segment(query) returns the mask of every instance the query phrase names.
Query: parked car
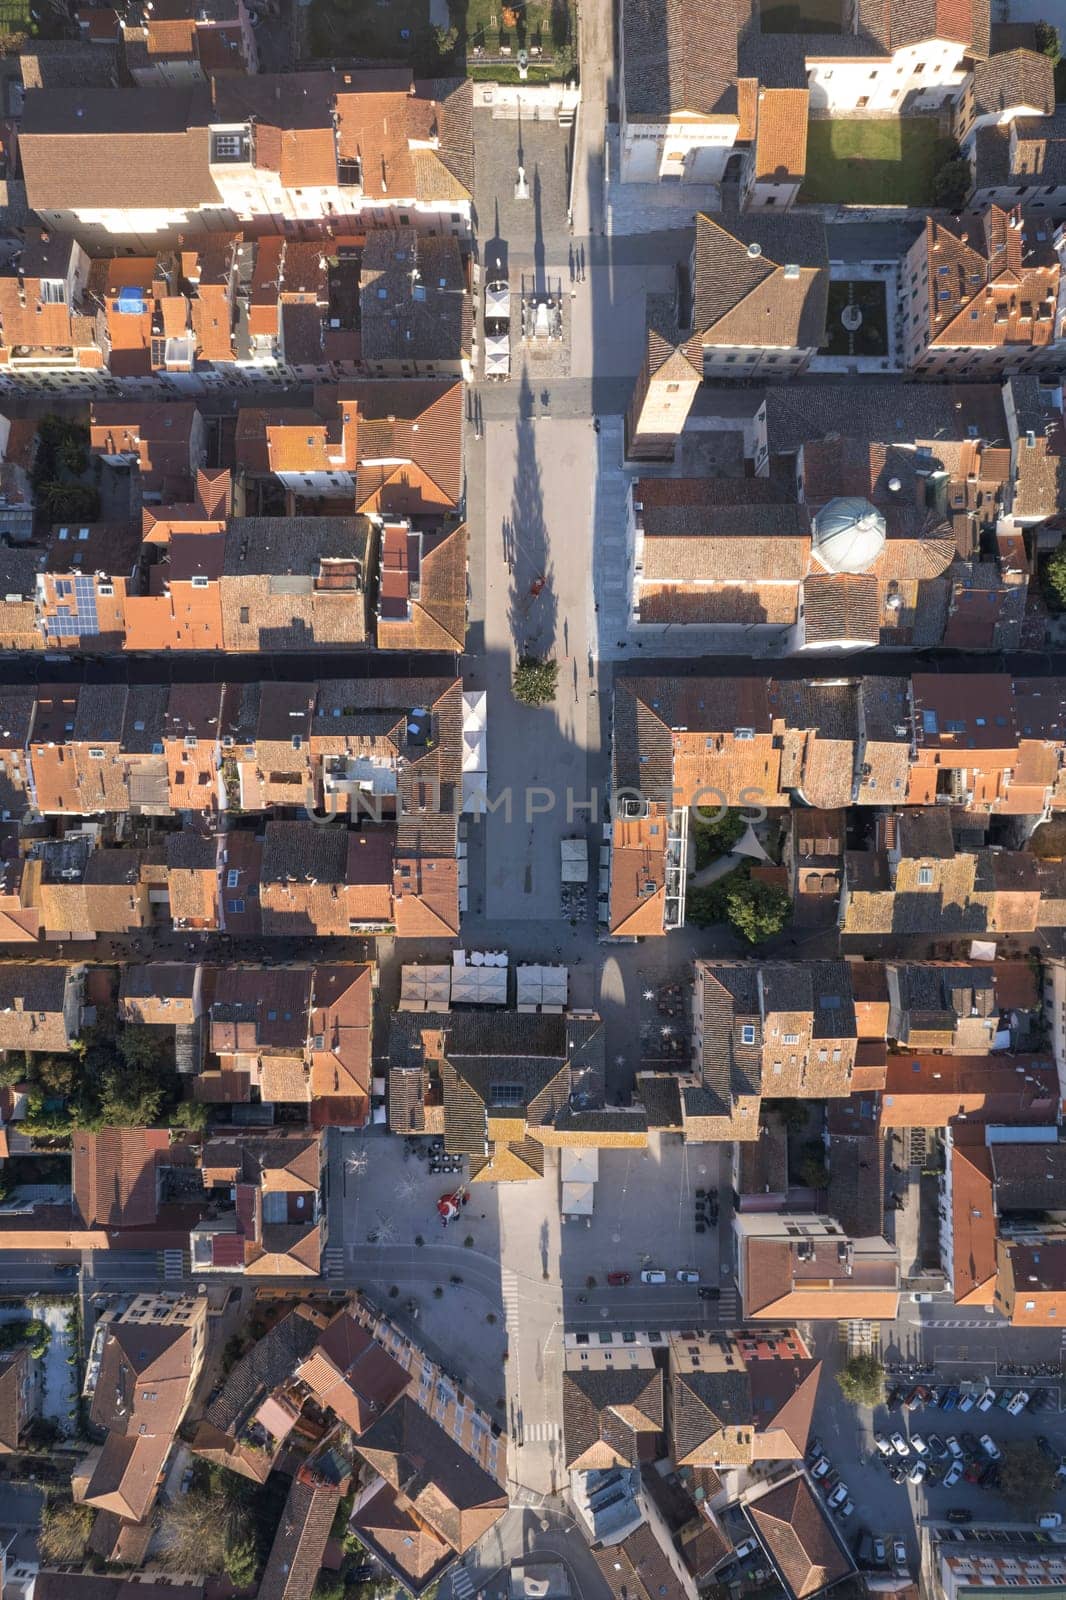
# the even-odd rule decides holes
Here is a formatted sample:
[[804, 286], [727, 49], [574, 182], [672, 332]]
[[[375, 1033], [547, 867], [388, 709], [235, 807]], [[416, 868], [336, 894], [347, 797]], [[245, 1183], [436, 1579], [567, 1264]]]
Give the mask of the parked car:
[[753, 1537], [744, 1541], [733, 1550], [733, 1559], [739, 1561], [744, 1559], [755, 1551], [757, 1547], [757, 1542]]
[[988, 1434], [981, 1435], [980, 1442], [981, 1447], [989, 1458], [994, 1461], [1000, 1459], [1001, 1453], [999, 1448]]
[[958, 1410], [963, 1413], [967, 1413], [975, 1406], [978, 1396], [974, 1390], [960, 1396], [958, 1403]]
[[631, 1273], [622, 1271], [616, 1271], [607, 1273], [607, 1282], [609, 1286], [623, 1286], [628, 1285], [631, 1281]]
[[1040, 1515], [1038, 1519], [1038, 1527], [1045, 1530], [1054, 1529], [1061, 1527], [1063, 1520], [1061, 1513], [1057, 1512], [1047, 1512]]
[[845, 1483], [839, 1482], [827, 1498], [827, 1503], [830, 1508], [835, 1508], [843, 1504], [848, 1498], [848, 1490]]
[[903, 1392], [899, 1385], [893, 1385], [886, 1398], [886, 1408], [890, 1413], [900, 1408], [903, 1398]]
[[954, 1409], [959, 1401], [959, 1389], [955, 1386], [949, 1386], [942, 1394], [938, 1401], [939, 1408], [945, 1411], [950, 1411]]
[[818, 1436], [814, 1436], [809, 1440], [805, 1455], [807, 1462], [810, 1463], [816, 1460], [824, 1454], [824, 1449], [822, 1441]]
[[976, 1403], [978, 1411], [985, 1412], [995, 1404], [996, 1398], [995, 1389], [987, 1388], [978, 1399]]
[[910, 1446], [919, 1457], [925, 1457], [929, 1451], [929, 1447], [925, 1440], [920, 1434], [912, 1433], [910, 1436]]
[[899, 1461], [888, 1464], [888, 1470], [889, 1474], [893, 1481], [898, 1484], [903, 1482], [906, 1478], [907, 1470], [907, 1465]]
[[931, 1397], [930, 1389], [918, 1384], [908, 1394], [904, 1403], [908, 1411], [912, 1411], [922, 1404], [927, 1404]]
[[896, 1453], [901, 1457], [907, 1457], [909, 1454], [909, 1447], [906, 1440], [901, 1433], [897, 1432], [891, 1436], [891, 1444]]
[[887, 1558], [886, 1543], [883, 1537], [875, 1536], [873, 1542], [873, 1558], [876, 1564], [883, 1566], [887, 1563]]
[[76, 1276], [78, 1269], [76, 1265], [72, 1263], [56, 1263], [53, 1267], [53, 1274], [66, 1277]]
[[907, 1550], [905, 1542], [901, 1537], [896, 1537], [893, 1541], [893, 1559], [898, 1566], [906, 1567], [908, 1562]]
[[666, 1272], [660, 1269], [643, 1269], [640, 1274], [641, 1282], [645, 1284], [665, 1284], [667, 1280], [667, 1276]]
[[854, 1513], [854, 1505], [850, 1498], [847, 1498], [835, 1508], [835, 1514], [841, 1520], [846, 1520]]
[[960, 1459], [955, 1459], [950, 1466], [943, 1479], [943, 1487], [948, 1488], [953, 1488], [963, 1476], [964, 1470], [963, 1463]]
[[1030, 1397], [1028, 1392], [1024, 1390], [1019, 1390], [1010, 1401], [1006, 1407], [1006, 1409], [1011, 1416], [1016, 1417], [1026, 1408]]
[[874, 1438], [874, 1443], [882, 1455], [890, 1457], [893, 1452], [893, 1447], [891, 1441], [884, 1435], [875, 1431]]
[[978, 1480], [979, 1486], [992, 1491], [998, 1487], [1000, 1476], [999, 1462], [993, 1460], [988, 1462], [981, 1472]]
[[828, 1474], [831, 1464], [828, 1456], [822, 1455], [813, 1465], [811, 1469], [811, 1475], [815, 1480], [822, 1479]]
[[995, 1404], [1002, 1409], [1007, 1409], [1013, 1398], [1016, 1391], [1008, 1389], [1000, 1391], [995, 1398]]
[[919, 1484], [926, 1476], [927, 1472], [926, 1463], [919, 1459], [908, 1472], [908, 1481], [913, 1484]]
[[964, 1473], [964, 1477], [967, 1482], [971, 1484], [976, 1484], [979, 1482], [983, 1468], [980, 1462], [976, 1460], [969, 1463], [966, 1467]]
[[720, 1290], [716, 1287], [702, 1286], [698, 1288], [698, 1298], [702, 1301], [708, 1301], [720, 1299]]
[[961, 1442], [965, 1451], [972, 1455], [978, 1455], [980, 1448], [979, 1443], [976, 1437], [971, 1433], [964, 1431], [961, 1435]]
[[946, 1515], [946, 1520], [951, 1523], [962, 1524], [968, 1523], [972, 1521], [973, 1513], [970, 1508], [962, 1507], [954, 1507], [949, 1509]]
[[949, 1453], [955, 1458], [960, 1459], [964, 1456], [964, 1450], [958, 1439], [955, 1435], [949, 1435], [946, 1442]]
[[937, 1433], [931, 1433], [928, 1439], [928, 1446], [930, 1451], [935, 1458], [942, 1461], [948, 1458], [951, 1453], [944, 1441]]
[[675, 1274], [675, 1281], [687, 1284], [698, 1284], [700, 1281], [700, 1275], [698, 1271], [690, 1269], [680, 1269]]

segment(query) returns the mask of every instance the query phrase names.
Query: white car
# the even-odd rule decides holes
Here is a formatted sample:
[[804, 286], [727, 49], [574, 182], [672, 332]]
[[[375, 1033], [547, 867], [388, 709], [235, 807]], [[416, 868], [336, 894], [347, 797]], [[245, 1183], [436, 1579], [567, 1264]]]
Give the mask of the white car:
[[893, 1446], [889, 1439], [880, 1433], [874, 1433], [874, 1442], [878, 1450], [883, 1456], [890, 1457], [893, 1453]]
[[965, 1453], [958, 1439], [955, 1435], [949, 1435], [945, 1442], [948, 1449], [953, 1457], [957, 1459], [963, 1458]]
[[929, 1447], [923, 1437], [919, 1434], [912, 1433], [910, 1436], [910, 1446], [920, 1458], [924, 1458], [929, 1453]]
[[640, 1275], [641, 1282], [645, 1284], [665, 1284], [667, 1280], [666, 1272], [660, 1269], [643, 1269]]
[[973, 1408], [977, 1401], [977, 1394], [972, 1391], [960, 1397], [957, 1408], [960, 1413], [967, 1413]]
[[836, 1516], [841, 1520], [845, 1520], [853, 1514], [854, 1506], [850, 1498], [846, 1498], [843, 1503], [836, 1507], [835, 1512]]
[[977, 1407], [980, 1411], [985, 1412], [995, 1404], [995, 1391], [989, 1388], [980, 1396], [976, 1403]]
[[926, 1463], [919, 1459], [913, 1466], [908, 1474], [908, 1481], [913, 1484], [917, 1484], [921, 1483], [925, 1476], [927, 1470]]
[[899, 1457], [906, 1458], [909, 1454], [909, 1447], [905, 1439], [900, 1432], [896, 1432], [891, 1437], [891, 1445]]
[[1012, 1416], [1018, 1416], [1025, 1408], [1028, 1403], [1030, 1397], [1028, 1392], [1023, 1390], [1019, 1390], [1010, 1401], [1005, 1409]]
[[1063, 1519], [1061, 1514], [1057, 1512], [1050, 1512], [1039, 1515], [1038, 1523], [1039, 1529], [1056, 1529], [1061, 1527]]
[[733, 1559], [738, 1561], [742, 1560], [752, 1553], [756, 1549], [757, 1545], [755, 1538], [751, 1538], [743, 1542], [734, 1549], [733, 1554]]
[[963, 1476], [964, 1468], [963, 1462], [959, 1459], [955, 1459], [949, 1468], [942, 1481], [942, 1487], [947, 1488], [951, 1488], [955, 1486]]
[[998, 1460], [1001, 1456], [1001, 1451], [988, 1434], [980, 1436], [980, 1444], [982, 1448], [991, 1460]]
[[823, 1478], [829, 1472], [831, 1463], [827, 1456], [821, 1455], [812, 1466], [811, 1471], [811, 1476], [816, 1480]]
[[699, 1284], [700, 1280], [700, 1272], [689, 1269], [682, 1269], [675, 1273], [676, 1282], [690, 1284]]
[[827, 1504], [830, 1508], [834, 1508], [841, 1506], [848, 1498], [848, 1489], [845, 1483], [839, 1482], [827, 1498]]

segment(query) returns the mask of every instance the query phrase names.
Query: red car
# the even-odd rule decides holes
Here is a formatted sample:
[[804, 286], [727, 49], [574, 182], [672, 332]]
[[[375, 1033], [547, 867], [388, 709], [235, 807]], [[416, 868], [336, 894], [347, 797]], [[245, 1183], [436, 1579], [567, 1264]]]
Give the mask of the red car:
[[613, 1286], [623, 1286], [628, 1285], [631, 1281], [631, 1277], [630, 1273], [622, 1271], [608, 1273], [607, 1278], [608, 1285]]

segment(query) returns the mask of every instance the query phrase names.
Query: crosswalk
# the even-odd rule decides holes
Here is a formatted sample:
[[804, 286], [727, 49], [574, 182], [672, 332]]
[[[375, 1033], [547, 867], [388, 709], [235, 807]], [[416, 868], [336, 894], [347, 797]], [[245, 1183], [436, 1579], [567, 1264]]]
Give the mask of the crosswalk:
[[462, 1566], [455, 1566], [450, 1576], [452, 1591], [457, 1600], [468, 1600], [475, 1590], [476, 1586], [469, 1574]]
[[932, 1319], [922, 1325], [927, 1329], [948, 1329], [953, 1330], [978, 1329], [991, 1330], [997, 1325], [986, 1319], [982, 1321], [959, 1319]]
[[523, 1424], [521, 1432], [523, 1444], [550, 1442], [558, 1440], [561, 1435], [560, 1425], [555, 1422], [547, 1421], [528, 1424]]
[[517, 1325], [519, 1313], [519, 1302], [520, 1294], [517, 1274], [512, 1270], [504, 1268], [501, 1272], [501, 1292], [506, 1324], [509, 1331]]
[[336, 1277], [343, 1274], [345, 1262], [345, 1251], [343, 1246], [331, 1246], [327, 1245], [323, 1252], [322, 1267], [323, 1277]]
[[735, 1325], [738, 1317], [738, 1295], [735, 1287], [722, 1287], [717, 1304], [717, 1318], [726, 1328]]
[[187, 1265], [185, 1252], [180, 1248], [163, 1249], [163, 1275], [165, 1280], [183, 1279], [187, 1274]]

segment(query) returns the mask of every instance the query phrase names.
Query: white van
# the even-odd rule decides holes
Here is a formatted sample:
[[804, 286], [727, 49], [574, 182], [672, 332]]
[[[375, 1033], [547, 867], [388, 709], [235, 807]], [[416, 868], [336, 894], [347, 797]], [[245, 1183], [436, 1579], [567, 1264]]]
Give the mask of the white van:
[[645, 1284], [665, 1284], [667, 1280], [666, 1272], [660, 1269], [643, 1269], [640, 1275], [641, 1282]]

